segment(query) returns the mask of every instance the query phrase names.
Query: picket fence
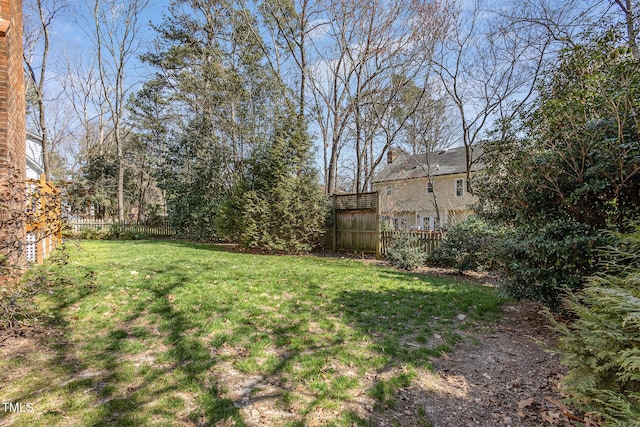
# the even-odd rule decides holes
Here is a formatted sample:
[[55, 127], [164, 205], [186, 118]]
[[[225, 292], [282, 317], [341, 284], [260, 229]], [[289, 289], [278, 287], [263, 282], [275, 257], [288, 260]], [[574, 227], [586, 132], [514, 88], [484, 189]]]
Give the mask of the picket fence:
[[401, 237], [413, 241], [415, 246], [421, 248], [425, 253], [429, 254], [435, 250], [442, 241], [443, 237], [443, 234], [439, 232], [425, 231], [380, 231], [380, 255], [382, 256], [386, 255], [388, 249], [396, 238]]
[[99, 230], [138, 233], [153, 237], [170, 237], [174, 235], [174, 232], [167, 220], [159, 224], [152, 224], [138, 223], [134, 221], [101, 220], [95, 219], [77, 219], [69, 222], [69, 225], [74, 234], [86, 229]]

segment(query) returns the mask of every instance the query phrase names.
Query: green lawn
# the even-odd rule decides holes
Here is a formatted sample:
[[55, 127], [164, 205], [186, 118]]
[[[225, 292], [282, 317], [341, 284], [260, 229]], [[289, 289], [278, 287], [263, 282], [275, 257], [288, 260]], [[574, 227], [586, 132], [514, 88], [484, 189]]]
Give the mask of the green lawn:
[[19, 425], [237, 425], [256, 425], [256, 420], [274, 425], [306, 425], [316, 419], [330, 425], [368, 425], [363, 405], [371, 401], [373, 410], [382, 411], [394, 406], [397, 387], [407, 387], [418, 372], [430, 369], [430, 360], [460, 341], [460, 329], [473, 327], [495, 317], [501, 302], [495, 289], [367, 265], [356, 261], [308, 256], [267, 256], [229, 252], [215, 246], [168, 241], [105, 242], [67, 243], [68, 262], [64, 265], [50, 264], [39, 271], [51, 281], [58, 277], [57, 285], [37, 298], [41, 321], [51, 322], [59, 333], [40, 338], [39, 347], [22, 359], [0, 360], [0, 371], [13, 373], [0, 390], [1, 401], [31, 403], [34, 410], [20, 414], [0, 412], [0, 424], [7, 420]]

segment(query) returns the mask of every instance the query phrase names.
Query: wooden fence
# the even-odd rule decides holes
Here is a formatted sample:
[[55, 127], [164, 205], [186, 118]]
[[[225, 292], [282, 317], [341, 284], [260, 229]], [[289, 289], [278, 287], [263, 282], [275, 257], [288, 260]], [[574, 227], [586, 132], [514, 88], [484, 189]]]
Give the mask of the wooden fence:
[[378, 193], [363, 193], [361, 194], [332, 195], [332, 226], [327, 235], [327, 247], [331, 248], [333, 252], [357, 252], [379, 254], [379, 230]]
[[350, 252], [374, 254], [379, 257], [386, 255], [389, 247], [395, 238], [401, 236], [414, 240], [416, 245], [422, 248], [426, 253], [430, 253], [438, 246], [442, 239], [442, 234], [426, 231], [380, 231], [380, 218], [378, 210], [378, 192], [371, 193], [332, 195], [332, 225], [327, 234], [327, 246], [334, 252]]
[[121, 233], [125, 232], [132, 233], [137, 233], [152, 237], [170, 237], [175, 234], [168, 221], [164, 221], [159, 224], [141, 224], [131, 221], [102, 220], [90, 219], [77, 219], [69, 222], [71, 230], [74, 234], [86, 229], [96, 230], [108, 232]]
[[382, 256], [386, 255], [389, 247], [396, 238], [405, 238], [413, 241], [415, 246], [423, 249], [423, 251], [429, 254], [439, 245], [443, 237], [442, 233], [427, 231], [382, 231], [380, 234], [380, 251], [379, 255]]
[[61, 202], [59, 190], [50, 182], [46, 181], [45, 175], [41, 175], [40, 180], [27, 180], [26, 239], [25, 254], [28, 262], [42, 263], [44, 259], [56, 248], [57, 244], [61, 242], [62, 237], [61, 230]]

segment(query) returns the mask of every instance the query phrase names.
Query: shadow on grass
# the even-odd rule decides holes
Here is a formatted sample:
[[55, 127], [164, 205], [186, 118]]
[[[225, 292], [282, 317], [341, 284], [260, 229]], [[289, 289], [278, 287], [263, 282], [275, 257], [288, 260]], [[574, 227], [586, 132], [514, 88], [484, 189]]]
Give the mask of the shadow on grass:
[[[164, 246], [173, 247], [186, 248], [204, 250], [215, 252], [229, 252], [228, 247], [222, 244], [199, 242], [194, 242], [185, 240], [177, 239], [158, 238], [158, 239], [143, 240], [129, 241], [142, 245]], [[123, 241], [115, 241], [120, 243]]]
[[[450, 348], [456, 341], [457, 315], [462, 314], [471, 319], [490, 311], [497, 298], [484, 299], [481, 287], [376, 267], [365, 279], [355, 262], [305, 257], [279, 258], [277, 266], [260, 262], [255, 254], [237, 254], [240, 258], [206, 255], [198, 259], [195, 251], [177, 251], [182, 248], [226, 253], [225, 247], [184, 241], [144, 241], [107, 244], [115, 254], [89, 263], [96, 271], [60, 267], [58, 275], [73, 274], [49, 299], [61, 340], [42, 343], [56, 351], [55, 360], [42, 365], [42, 370], [62, 366], [65, 378], [50, 385], [46, 391], [53, 396], [70, 397], [59, 412], [41, 418], [43, 425], [49, 420], [57, 423], [66, 411], [83, 419], [74, 421], [83, 425], [142, 425], [170, 421], [184, 424], [211, 425], [231, 419], [238, 427], [254, 421], [241, 417], [240, 410], [259, 401], [273, 401], [286, 406], [288, 397], [302, 395], [288, 419], [301, 425], [311, 422], [316, 408], [350, 399], [364, 372], [402, 365], [428, 367], [430, 358]], [[46, 394], [31, 387], [19, 400], [30, 401]], [[331, 371], [334, 361], [339, 369], [358, 371], [359, 379]], [[235, 371], [235, 390], [226, 382], [225, 368]], [[151, 244], [157, 251], [137, 258]], [[319, 274], [308, 274], [312, 268], [318, 268]], [[94, 335], [81, 331], [84, 326]]]
[[[118, 425], [139, 425], [141, 420], [136, 417], [140, 407], [149, 406], [153, 415], [172, 419], [174, 408], [170, 401], [162, 405], [154, 405], [159, 400], [165, 399], [173, 393], [184, 391], [185, 387], [193, 392], [200, 404], [200, 410], [189, 414], [188, 421], [208, 425], [231, 418], [240, 426], [244, 425], [237, 409], [230, 400], [220, 398], [216, 386], [207, 386], [203, 375], [213, 366], [214, 362], [207, 347], [195, 337], [193, 331], [197, 327], [172, 305], [172, 293], [187, 283], [188, 278], [168, 266], [164, 269], [170, 272], [174, 278], [173, 282], [152, 288], [152, 305], [141, 302], [136, 306], [135, 310], [118, 329], [111, 331], [106, 341], [110, 343], [105, 352], [99, 356], [103, 360], [107, 372], [116, 373], [105, 379], [106, 383], [113, 382], [129, 383], [128, 373], [117, 373], [123, 360], [128, 359], [127, 350], [130, 339], [135, 339], [138, 331], [147, 329], [137, 326], [148, 314], [158, 316], [161, 329], [165, 328], [163, 341], [167, 344], [165, 353], [159, 355], [162, 361], [146, 360], [134, 363], [150, 364], [149, 372], [145, 374], [141, 380], [134, 380], [133, 385], [128, 386], [125, 395], [116, 395], [116, 390], [103, 389], [100, 397], [105, 406], [105, 416], [96, 425], [112, 423], [116, 418]], [[167, 380], [169, 375], [174, 376], [174, 382]]]
[[455, 282], [449, 279], [435, 278], [419, 274], [380, 269], [379, 277], [392, 277], [401, 286], [372, 290], [363, 288], [342, 291], [334, 301], [335, 309], [350, 326], [373, 341], [370, 349], [376, 354], [384, 355], [387, 363], [378, 369], [368, 394], [374, 399], [374, 412], [370, 414], [369, 424], [376, 425], [386, 423], [393, 425], [432, 425], [423, 408], [418, 404], [410, 403], [411, 412], [391, 410], [402, 404], [406, 411], [409, 407], [403, 398], [410, 388], [419, 402], [423, 402], [430, 392], [411, 383], [419, 370], [433, 370], [432, 361], [444, 353], [451, 352], [457, 343], [461, 341], [464, 329], [473, 329], [479, 324], [497, 317], [501, 301], [492, 290], [476, 285]]
[[[82, 342], [75, 343], [72, 336], [77, 327], [63, 315], [103, 291], [95, 284], [96, 272], [85, 268], [73, 279], [65, 280], [52, 294], [53, 305], [49, 309], [54, 315], [47, 323], [51, 333], [37, 339], [40, 349], [55, 355], [37, 368], [39, 372], [55, 371], [59, 375], [43, 388], [25, 387], [23, 394], [12, 398], [16, 402], [34, 402], [47, 393], [69, 396], [82, 390], [82, 397], [90, 396], [89, 407], [99, 409], [77, 421], [87, 425], [137, 426], [156, 422], [160, 419], [174, 419], [179, 423], [192, 423], [198, 425], [214, 425], [220, 421], [232, 419], [237, 427], [245, 425], [232, 401], [220, 398], [217, 386], [206, 381], [206, 374], [214, 363], [210, 350], [193, 332], [197, 326], [172, 305], [172, 293], [187, 283], [188, 277], [181, 273], [179, 265], [164, 263], [163, 273], [170, 273], [171, 280], [145, 289], [151, 292], [151, 297], [129, 306], [125, 318], [110, 325], [100, 334]], [[64, 401], [58, 409], [48, 409], [37, 422], [44, 426], [64, 414], [68, 406], [78, 403]], [[161, 341], [157, 346], [164, 351], [149, 356], [140, 346], [155, 339]], [[198, 401], [195, 408], [185, 408], [185, 391]], [[20, 419], [13, 414], [0, 411], [0, 425], [3, 419], [13, 422]], [[183, 420], [175, 419], [176, 412], [189, 411]], [[56, 276], [62, 276], [61, 270], [54, 267]], [[149, 329], [162, 331], [158, 334], [149, 334]], [[136, 354], [143, 356], [136, 360]]]
[[364, 289], [347, 290], [340, 293], [335, 303], [343, 317], [349, 325], [374, 339], [375, 343], [375, 350], [389, 356], [392, 364], [430, 367], [430, 359], [451, 350], [460, 339], [460, 331], [472, 327], [483, 321], [496, 319], [501, 301], [492, 291], [481, 286], [465, 283], [457, 283], [449, 279], [435, 278], [420, 274], [402, 272], [381, 268], [379, 273], [381, 277], [389, 277], [406, 284], [392, 289], [368, 290]]

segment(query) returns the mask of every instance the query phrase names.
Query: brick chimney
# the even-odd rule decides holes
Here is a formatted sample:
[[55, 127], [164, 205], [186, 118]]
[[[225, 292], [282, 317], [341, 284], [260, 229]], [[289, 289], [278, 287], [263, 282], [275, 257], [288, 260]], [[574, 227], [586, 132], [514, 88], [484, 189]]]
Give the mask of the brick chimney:
[[391, 148], [389, 148], [387, 152], [387, 164], [391, 164], [397, 157], [397, 151]]

